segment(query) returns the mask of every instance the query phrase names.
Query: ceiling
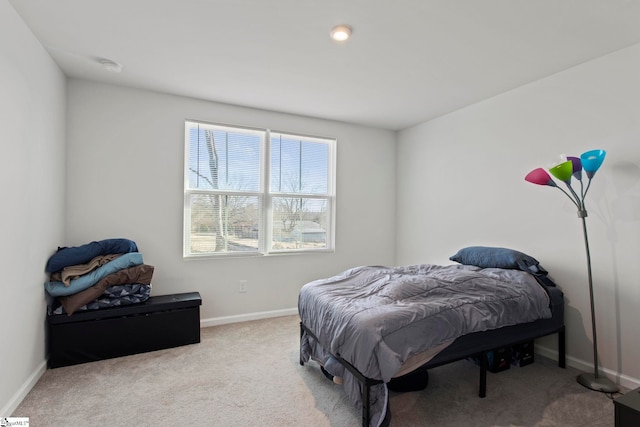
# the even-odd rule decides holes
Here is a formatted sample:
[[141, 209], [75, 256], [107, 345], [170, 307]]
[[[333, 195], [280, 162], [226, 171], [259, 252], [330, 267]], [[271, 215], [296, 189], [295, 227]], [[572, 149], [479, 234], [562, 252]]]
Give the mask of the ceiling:
[[[640, 0], [213, 0], [8, 0], [67, 76], [263, 109], [343, 121], [392, 130], [402, 129], [488, 98], [600, 56], [640, 42]], [[340, 44], [328, 38], [331, 27], [344, 23], [354, 27], [350, 41]], [[123, 65], [122, 73], [106, 72], [95, 59], [108, 58]]]

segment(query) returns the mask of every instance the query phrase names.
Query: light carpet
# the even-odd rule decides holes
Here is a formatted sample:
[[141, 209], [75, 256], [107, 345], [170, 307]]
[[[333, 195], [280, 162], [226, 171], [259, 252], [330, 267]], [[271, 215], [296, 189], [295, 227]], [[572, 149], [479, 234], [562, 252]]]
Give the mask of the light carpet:
[[[29, 417], [31, 427], [53, 426], [359, 426], [361, 414], [347, 399], [342, 387], [326, 379], [315, 363], [299, 366], [299, 319], [296, 315], [276, 318], [205, 328], [201, 331], [202, 342], [198, 344], [67, 367], [47, 370], [14, 413], [13, 417]], [[462, 361], [430, 370], [430, 385], [421, 392], [391, 393], [391, 426], [478, 426], [581, 426], [608, 427], [614, 425], [614, 405], [608, 395], [587, 390], [574, 380], [579, 371], [572, 368], [560, 369], [556, 362], [536, 355], [535, 363], [487, 376], [487, 398], [478, 398], [479, 368], [469, 361]]]

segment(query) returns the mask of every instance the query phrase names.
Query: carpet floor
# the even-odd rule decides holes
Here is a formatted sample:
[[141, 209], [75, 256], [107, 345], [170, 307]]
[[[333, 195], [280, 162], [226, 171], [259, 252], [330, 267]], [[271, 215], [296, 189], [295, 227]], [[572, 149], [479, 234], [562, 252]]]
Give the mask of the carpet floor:
[[[359, 426], [361, 415], [347, 399], [342, 387], [326, 379], [314, 362], [303, 366], [299, 364], [299, 320], [297, 316], [280, 317], [201, 329], [201, 343], [142, 354], [48, 370], [14, 412], [13, 417], [29, 417], [31, 426], [242, 426]], [[391, 427], [423, 426], [460, 427], [522, 426], [609, 427], [614, 426], [614, 407], [610, 396], [585, 389], [574, 380], [580, 372], [572, 368], [560, 369], [556, 362], [536, 355], [535, 363], [524, 367], [514, 367], [504, 372], [487, 374], [487, 398], [477, 397], [479, 368], [469, 361], [461, 361], [430, 370], [429, 386], [422, 392], [390, 393]]]

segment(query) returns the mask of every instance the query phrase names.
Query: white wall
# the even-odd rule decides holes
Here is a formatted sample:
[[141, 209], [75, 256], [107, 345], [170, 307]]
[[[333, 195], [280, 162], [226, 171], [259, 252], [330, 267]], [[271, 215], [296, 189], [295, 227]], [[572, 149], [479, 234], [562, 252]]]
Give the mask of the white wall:
[[[68, 141], [66, 245], [77, 245], [104, 238], [125, 237], [136, 241], [146, 263], [155, 266], [152, 295], [197, 291], [202, 295], [201, 318], [205, 320], [252, 313], [296, 308], [299, 288], [308, 281], [334, 274], [355, 265], [393, 263], [395, 250], [395, 208], [392, 202], [395, 188], [395, 133], [341, 123], [251, 109], [144, 91], [92, 83], [80, 80], [70, 80], [68, 84]], [[199, 260], [182, 260], [184, 124], [186, 118], [303, 133], [337, 138], [337, 248], [335, 253]], [[239, 279], [248, 280], [248, 293], [238, 293]]]
[[[102, 238], [127, 237], [137, 241], [147, 263], [156, 266], [153, 294], [198, 291], [203, 295], [202, 319], [242, 319], [244, 314], [294, 309], [301, 284], [361, 264], [449, 263], [448, 257], [461, 247], [476, 244], [514, 247], [538, 257], [567, 294], [568, 353], [572, 364], [585, 367], [591, 360], [590, 326], [584, 254], [580, 224], [573, 207], [557, 190], [530, 185], [522, 179], [530, 169], [547, 165], [557, 153], [576, 154], [591, 148], [605, 148], [609, 153], [587, 199], [597, 305], [601, 361], [608, 373], [617, 373], [624, 384], [638, 384], [640, 349], [634, 329], [638, 322], [640, 253], [640, 83], [640, 44], [399, 133], [397, 151], [394, 133], [354, 125], [276, 113], [75, 80], [65, 83], [64, 76], [6, 1], [0, 0], [0, 175], [3, 191], [1, 258], [6, 276], [0, 294], [5, 303], [0, 313], [0, 336], [5, 347], [0, 357], [0, 416], [11, 412], [45, 368], [43, 265], [57, 245], [77, 245]], [[338, 138], [337, 249], [335, 253], [188, 261], [182, 259], [182, 197], [183, 127], [185, 118], [261, 127]], [[237, 280], [248, 279], [249, 293], [237, 293]], [[554, 340], [544, 340], [543, 345], [554, 348]]]
[[45, 369], [45, 304], [43, 283], [46, 279], [44, 268], [47, 259], [54, 251], [64, 236], [65, 116], [65, 77], [6, 0], [0, 0], [0, 185], [2, 196], [0, 231], [2, 242], [0, 246], [0, 263], [3, 276], [0, 286], [0, 299], [2, 306], [0, 313], [0, 340], [3, 349], [0, 353], [0, 416], [9, 416]]
[[[397, 259], [398, 264], [425, 262], [449, 264], [448, 257], [466, 245], [478, 245], [511, 247], [533, 255], [547, 268], [566, 294], [567, 339], [569, 362], [586, 370], [593, 360], [585, 250], [581, 225], [574, 207], [559, 190], [526, 183], [523, 176], [536, 167], [548, 167], [558, 154], [577, 155], [590, 149], [603, 148], [609, 153], [594, 179], [586, 201], [589, 215], [587, 219], [593, 268], [598, 328], [599, 358], [609, 374], [619, 376], [624, 385], [638, 385], [640, 376], [640, 342], [637, 331], [640, 303], [640, 81], [640, 44], [400, 132], [397, 159], [398, 170]], [[553, 348], [555, 341], [547, 339], [542, 344]]]

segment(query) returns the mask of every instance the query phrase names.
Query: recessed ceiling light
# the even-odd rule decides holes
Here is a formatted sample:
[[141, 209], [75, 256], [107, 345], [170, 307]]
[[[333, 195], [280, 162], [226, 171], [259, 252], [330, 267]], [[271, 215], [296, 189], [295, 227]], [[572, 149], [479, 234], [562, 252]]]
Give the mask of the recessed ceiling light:
[[330, 33], [332, 39], [336, 41], [342, 42], [347, 40], [351, 36], [352, 30], [350, 26], [342, 24], [344, 25], [338, 25], [333, 28]]
[[97, 61], [105, 70], [116, 73], [120, 73], [122, 70], [122, 65], [116, 62], [109, 59], [103, 58], [98, 58]]

